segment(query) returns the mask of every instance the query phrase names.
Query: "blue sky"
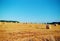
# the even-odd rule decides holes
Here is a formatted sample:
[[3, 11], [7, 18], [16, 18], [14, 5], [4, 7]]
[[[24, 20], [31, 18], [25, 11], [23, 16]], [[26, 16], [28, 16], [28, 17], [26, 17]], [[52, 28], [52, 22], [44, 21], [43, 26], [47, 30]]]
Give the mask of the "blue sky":
[[36, 22], [40, 23], [49, 22], [53, 22], [57, 21], [55, 22], [60, 21], [60, 0], [0, 0], [0, 20], [14, 20], [22, 22]]

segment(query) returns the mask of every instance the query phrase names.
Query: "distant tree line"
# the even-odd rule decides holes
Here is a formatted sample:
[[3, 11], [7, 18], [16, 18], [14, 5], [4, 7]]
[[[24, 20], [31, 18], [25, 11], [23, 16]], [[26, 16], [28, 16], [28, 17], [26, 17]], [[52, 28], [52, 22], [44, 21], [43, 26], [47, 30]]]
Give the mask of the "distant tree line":
[[56, 24], [60, 25], [60, 22], [54, 22], [50, 23], [46, 23], [49, 24]]
[[19, 23], [19, 21], [10, 21], [4, 20], [0, 20], [0, 22], [8, 22]]
[[[0, 22], [10, 22], [17, 23], [21, 23], [18, 21], [10, 21], [4, 20], [0, 20]], [[53, 22], [49, 23], [46, 24], [59, 24], [60, 26], [60, 22]]]

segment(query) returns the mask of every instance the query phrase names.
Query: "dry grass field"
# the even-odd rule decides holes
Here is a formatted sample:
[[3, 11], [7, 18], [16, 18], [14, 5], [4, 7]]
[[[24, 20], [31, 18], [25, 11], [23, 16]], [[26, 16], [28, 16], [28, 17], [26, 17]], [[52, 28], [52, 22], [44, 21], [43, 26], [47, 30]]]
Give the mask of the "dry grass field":
[[49, 25], [49, 29], [47, 29], [46, 24], [36, 24], [26, 23], [28, 24], [24, 23], [10, 23], [4, 22], [0, 22], [0, 41], [60, 41], [60, 25], [55, 25], [57, 26], [53, 25]]

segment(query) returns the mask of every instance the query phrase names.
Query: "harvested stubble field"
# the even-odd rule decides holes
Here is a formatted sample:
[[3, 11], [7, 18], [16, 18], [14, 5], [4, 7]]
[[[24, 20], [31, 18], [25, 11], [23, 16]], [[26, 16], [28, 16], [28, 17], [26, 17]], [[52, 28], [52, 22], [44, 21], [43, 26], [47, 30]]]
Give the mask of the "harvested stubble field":
[[60, 25], [56, 25], [56, 26], [53, 25], [49, 25], [49, 29], [46, 28], [46, 24], [33, 24], [29, 23], [25, 24], [21, 23], [10, 23], [4, 22], [0, 22], [0, 41], [60, 41]]

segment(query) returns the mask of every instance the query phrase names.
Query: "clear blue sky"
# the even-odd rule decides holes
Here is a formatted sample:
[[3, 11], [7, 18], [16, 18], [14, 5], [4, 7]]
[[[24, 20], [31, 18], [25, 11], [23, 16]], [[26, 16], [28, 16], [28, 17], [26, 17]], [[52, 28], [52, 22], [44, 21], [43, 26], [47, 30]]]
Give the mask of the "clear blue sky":
[[40, 23], [45, 22], [53, 22], [57, 21], [55, 22], [60, 21], [60, 0], [0, 0], [0, 20], [16, 20], [22, 22], [39, 22], [37, 23], [42, 22]]

